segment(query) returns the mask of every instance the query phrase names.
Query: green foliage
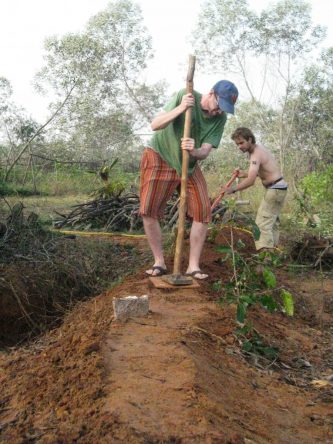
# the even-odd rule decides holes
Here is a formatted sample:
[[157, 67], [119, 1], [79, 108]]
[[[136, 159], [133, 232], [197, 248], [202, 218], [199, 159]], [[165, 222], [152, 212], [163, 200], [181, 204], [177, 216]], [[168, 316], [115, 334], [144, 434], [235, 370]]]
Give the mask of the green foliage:
[[238, 323], [240, 324], [244, 324], [246, 315], [246, 305], [247, 304], [239, 302], [237, 306], [237, 311], [236, 318]]
[[[294, 165], [299, 169], [299, 162], [305, 163], [304, 154], [309, 155], [311, 151], [304, 152], [303, 145], [299, 142], [301, 131], [295, 130], [297, 121], [298, 128], [307, 127], [307, 146], [311, 145], [309, 137], [318, 121], [314, 116], [320, 114], [320, 104], [310, 106], [318, 111], [313, 115], [308, 107], [302, 105], [302, 115], [307, 115], [306, 124], [302, 124], [303, 117], [299, 117], [299, 104], [304, 101], [298, 99], [302, 84], [296, 85], [304, 66], [305, 56], [313, 52], [325, 36], [325, 28], [312, 24], [311, 8], [308, 2], [301, 0], [282, 0], [268, 4], [259, 14], [252, 10], [246, 0], [206, 0], [203, 4], [193, 35], [193, 44], [197, 54], [206, 70], [234, 73], [234, 79], [240, 90], [245, 91], [251, 99], [246, 106], [250, 111], [239, 117], [239, 122], [252, 128], [260, 141], [267, 144], [273, 152], [278, 152], [281, 169], [285, 170], [290, 161], [291, 154], [297, 158]], [[332, 121], [332, 112], [325, 114], [325, 122]], [[329, 132], [332, 125], [322, 124], [321, 128]], [[320, 144], [316, 144], [311, 150], [320, 150]], [[237, 110], [241, 110], [243, 104], [237, 103]], [[275, 103], [270, 108], [264, 102]], [[237, 111], [235, 121], [231, 120], [231, 126], [238, 118]], [[326, 99], [333, 95], [326, 94]], [[307, 60], [313, 60], [309, 55]], [[258, 71], [258, 66], [264, 67]], [[292, 149], [296, 146], [297, 151]]]
[[212, 287], [214, 291], [218, 292], [222, 291], [223, 288], [222, 283], [221, 281], [215, 281], [212, 285]]
[[100, 199], [107, 199], [113, 197], [119, 197], [124, 191], [126, 187], [126, 182], [122, 180], [116, 181], [115, 179], [114, 181], [106, 184], [93, 192], [92, 195]]
[[[249, 10], [246, 0], [208, 0], [202, 5], [202, 9], [199, 15], [197, 26], [193, 33], [193, 39], [195, 40], [196, 52], [206, 63], [210, 63], [214, 67], [219, 65], [219, 71], [224, 65], [230, 67], [230, 63], [235, 67], [235, 55], [239, 52], [239, 48], [250, 49], [252, 25], [255, 21], [255, 14]], [[215, 53], [219, 60], [218, 64], [210, 55], [210, 48], [215, 46]], [[218, 48], [218, 53], [216, 53], [216, 48]], [[206, 52], [203, 50], [206, 46]]]
[[253, 237], [255, 241], [259, 240], [260, 236], [260, 231], [257, 225], [254, 223], [253, 225], [252, 223], [251, 229], [252, 227], [252, 231]]
[[224, 245], [220, 245], [216, 247], [216, 251], [220, 253], [228, 253], [228, 254], [232, 252], [232, 248], [229, 246]]
[[112, 171], [110, 178], [103, 186], [98, 188], [100, 172], [96, 172], [81, 168], [76, 165], [71, 165], [57, 164], [54, 169], [46, 171], [42, 169], [36, 171], [33, 176], [30, 170], [26, 176], [26, 182], [24, 186], [20, 185], [23, 180], [24, 171], [17, 169], [13, 178], [13, 182], [4, 183], [0, 181], [0, 195], [8, 196], [17, 195], [25, 196], [36, 195], [61, 196], [73, 195], [92, 194], [103, 196], [118, 195], [124, 190], [135, 189], [138, 173], [124, 173], [121, 165], [117, 165]]
[[[37, 176], [35, 178], [35, 185], [38, 190], [50, 196], [61, 196], [77, 194], [84, 194], [91, 193], [96, 185], [97, 181], [96, 177], [90, 173], [82, 169], [72, 166], [71, 167], [65, 166], [58, 166], [55, 170], [47, 172], [39, 171]], [[32, 180], [31, 176], [29, 180]]]
[[272, 296], [273, 295], [264, 295], [260, 298], [260, 302], [263, 307], [267, 309], [270, 313], [277, 311], [279, 307], [276, 301]]
[[283, 260], [282, 262], [283, 256], [279, 253], [278, 253], [273, 250], [274, 251], [262, 251], [257, 254], [258, 258], [259, 261], [263, 263], [268, 263], [272, 266], [276, 266], [277, 267], [281, 265], [282, 265]]
[[[164, 98], [162, 83], [149, 86], [144, 82], [144, 72], [148, 62], [152, 57], [152, 47], [151, 38], [144, 25], [140, 7], [130, 0], [119, 0], [109, 3], [106, 8], [91, 18], [86, 28], [79, 34], [71, 33], [60, 38], [56, 36], [47, 39], [45, 45], [45, 56], [46, 64], [37, 77], [37, 83], [40, 90], [45, 91], [50, 88], [54, 90], [56, 97], [63, 98], [71, 91], [70, 96], [62, 110], [61, 114], [55, 121], [52, 130], [54, 136], [66, 141], [66, 148], [72, 157], [79, 155], [81, 158], [105, 160], [114, 155], [125, 158], [129, 164], [133, 157], [137, 160], [137, 153], [140, 142], [133, 132], [146, 125], [154, 113], [159, 109]], [[60, 101], [52, 106], [59, 106]]]
[[284, 289], [282, 289], [281, 292], [281, 296], [285, 313], [289, 316], [293, 316], [294, 314], [294, 305], [293, 298], [291, 294], [291, 293]]
[[27, 187], [18, 186], [11, 183], [4, 182], [0, 182], [0, 196], [27, 196], [40, 195], [44, 194], [44, 193], [34, 190], [27, 186]]
[[266, 344], [250, 323], [247, 320], [247, 313], [250, 306], [260, 306], [272, 313], [280, 310], [289, 316], [293, 316], [294, 311], [292, 294], [288, 290], [278, 288], [277, 279], [272, 267], [280, 265], [281, 261], [277, 254], [271, 253], [260, 253], [252, 257], [250, 261], [243, 257], [242, 250], [245, 246], [242, 241], [237, 241], [235, 245], [220, 245], [215, 248], [223, 256], [220, 262], [229, 262], [235, 272], [233, 276], [225, 285], [220, 281], [213, 283], [213, 290], [222, 295], [219, 304], [225, 302], [236, 304], [236, 321], [238, 325], [236, 332], [242, 343], [242, 348], [244, 352], [258, 354], [266, 357], [266, 359], [275, 359], [278, 353], [277, 349]]
[[300, 169], [300, 165], [304, 164], [304, 171], [318, 169], [323, 170], [322, 165], [332, 164], [333, 160], [332, 141], [333, 129], [333, 47], [322, 51], [315, 63], [306, 68], [299, 83], [299, 90], [295, 93], [293, 98], [288, 104], [288, 110], [289, 118], [293, 118], [294, 123], [293, 136], [290, 140], [290, 147], [293, 152], [294, 161], [290, 164], [295, 174], [295, 165], [297, 165], [296, 176], [302, 177], [303, 173]]
[[115, 167], [118, 162], [118, 158], [116, 158], [110, 165], [106, 165], [100, 170], [99, 174], [104, 184], [103, 186], [93, 191], [92, 195], [98, 198], [103, 199], [107, 199], [111, 197], [119, 197], [132, 183], [133, 175], [128, 174], [124, 174], [121, 170], [117, 170]]
[[309, 52], [316, 43], [322, 39], [325, 31], [322, 27], [318, 26], [312, 27], [311, 18], [310, 14], [311, 10], [310, 4], [302, 0], [284, 0], [268, 6], [266, 10], [263, 10], [256, 24], [256, 30], [258, 33], [258, 38], [255, 42], [255, 48], [258, 54], [264, 52], [272, 55], [281, 54], [288, 54], [293, 60], [301, 55], [300, 54]]
[[316, 171], [309, 174], [305, 176], [302, 180], [300, 184], [303, 191], [307, 193], [310, 197], [313, 204], [319, 205], [328, 202], [333, 203], [333, 164], [329, 165], [321, 171]]
[[273, 347], [266, 344], [262, 337], [254, 330], [248, 338], [244, 338], [243, 341], [242, 348], [243, 352], [262, 356], [266, 358], [267, 360], [272, 361], [276, 359], [278, 355], [279, 350], [277, 347]]
[[265, 284], [269, 289], [273, 289], [275, 288], [277, 283], [275, 274], [269, 269], [265, 267], [263, 271], [263, 279]]
[[[17, 124], [13, 126], [13, 132], [15, 135], [18, 143], [27, 143], [37, 132], [39, 128], [39, 124], [35, 121], [30, 119], [25, 119], [15, 123]], [[39, 143], [43, 142], [43, 137], [43, 135], [36, 136], [35, 141]]]
[[259, 333], [253, 328], [252, 324], [250, 323], [237, 328], [235, 332], [238, 338], [242, 344], [242, 351], [246, 354], [253, 354], [257, 356], [262, 356], [271, 361], [277, 358], [279, 352], [278, 348], [267, 345]]
[[[284, 305], [280, 307], [276, 300], [277, 282], [276, 276], [272, 269], [267, 266], [267, 258], [271, 264], [279, 265], [281, 263], [276, 254], [269, 253], [269, 255], [261, 253], [253, 257], [251, 263], [245, 260], [239, 251], [227, 245], [216, 246], [216, 250], [223, 255], [220, 262], [230, 262], [234, 268], [236, 274], [233, 277], [226, 285], [222, 285], [221, 281], [218, 281], [213, 284], [213, 289], [218, 292], [223, 293], [223, 298], [230, 302], [237, 304], [237, 320], [240, 324], [245, 323], [247, 308], [258, 303], [272, 313], [280, 308], [285, 311], [285, 299], [283, 299]], [[292, 300], [291, 293], [284, 291], [281, 295], [289, 294]], [[242, 243], [237, 242], [239, 249], [243, 248]]]
[[[231, 66], [240, 72], [240, 65], [245, 62], [247, 56], [257, 56], [266, 55], [281, 62], [281, 57], [285, 55], [295, 60], [309, 51], [324, 38], [325, 30], [318, 26], [312, 26], [309, 4], [301, 0], [283, 0], [269, 6], [258, 15], [250, 9], [247, 0], [206, 0], [203, 4], [198, 20], [198, 24], [193, 34], [197, 54], [203, 59], [205, 63], [219, 70], [224, 68], [230, 71]], [[210, 57], [213, 52], [215, 57]], [[242, 72], [247, 73], [246, 69]]]
[[333, 181], [333, 163], [319, 171], [306, 175], [300, 183], [300, 189], [295, 197], [293, 210], [287, 219], [285, 225], [286, 230], [293, 232], [293, 236], [301, 239], [305, 233], [317, 236], [329, 237], [333, 235], [333, 189], [332, 185]]
[[118, 158], [117, 158], [113, 160], [110, 165], [106, 165], [101, 168], [99, 173], [102, 180], [106, 182], [109, 180], [109, 176], [112, 169], [114, 168], [118, 161]]

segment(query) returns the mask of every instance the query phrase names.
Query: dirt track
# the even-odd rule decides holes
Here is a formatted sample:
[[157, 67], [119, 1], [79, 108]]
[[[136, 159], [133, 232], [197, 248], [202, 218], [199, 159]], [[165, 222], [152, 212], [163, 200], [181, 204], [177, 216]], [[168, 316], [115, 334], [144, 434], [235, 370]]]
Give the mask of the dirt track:
[[[210, 286], [214, 280], [227, 278], [232, 270], [218, 262], [219, 255], [214, 251], [214, 244], [207, 243], [203, 258], [204, 270], [210, 274], [210, 281], [202, 283], [199, 289], [160, 290], [148, 285], [143, 273], [132, 276], [111, 291], [77, 306], [61, 327], [51, 332], [31, 346], [0, 355], [1, 372], [0, 419], [0, 443], [119, 443], [320, 444], [333, 442], [333, 385], [316, 389], [310, 381], [333, 373], [332, 331], [333, 309], [333, 284], [331, 279], [316, 283], [312, 278], [290, 276], [281, 269], [279, 279], [295, 294], [297, 315], [290, 319], [281, 314], [270, 314], [261, 308], [251, 311], [251, 319], [263, 336], [281, 350], [279, 365], [266, 366], [247, 361], [241, 353], [234, 333], [235, 307], [218, 305]], [[132, 320], [122, 325], [113, 321], [112, 297], [149, 294], [151, 312], [148, 317]], [[251, 238], [244, 233], [235, 231], [234, 235], [246, 242], [250, 254], [253, 247]], [[318, 303], [325, 300], [323, 313], [318, 313]]]

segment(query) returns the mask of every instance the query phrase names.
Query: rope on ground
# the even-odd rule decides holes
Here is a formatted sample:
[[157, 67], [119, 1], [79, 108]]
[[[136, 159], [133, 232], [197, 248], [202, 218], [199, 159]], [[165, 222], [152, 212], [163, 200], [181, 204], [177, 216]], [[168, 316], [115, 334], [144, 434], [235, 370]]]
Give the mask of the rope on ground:
[[146, 235], [142, 234], [130, 234], [114, 232], [96, 232], [86, 231], [66, 230], [51, 230], [53, 231], [68, 235], [89, 236], [102, 236], [113, 237], [115, 236], [139, 238], [146, 238]]

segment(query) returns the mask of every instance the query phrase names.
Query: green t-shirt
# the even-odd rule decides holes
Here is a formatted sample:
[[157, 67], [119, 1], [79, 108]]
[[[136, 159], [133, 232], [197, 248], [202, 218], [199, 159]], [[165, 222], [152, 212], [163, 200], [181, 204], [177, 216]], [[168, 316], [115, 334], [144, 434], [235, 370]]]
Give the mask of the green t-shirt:
[[[183, 113], [172, 122], [165, 128], [155, 132], [149, 144], [149, 146], [159, 153], [163, 160], [167, 162], [169, 166], [175, 169], [179, 175], [181, 175], [182, 165], [182, 151], [180, 146], [183, 135], [185, 120], [185, 113]], [[191, 136], [195, 141], [195, 145], [196, 149], [200, 148], [203, 143], [211, 144], [215, 149], [219, 145], [227, 118], [225, 113], [213, 117], [209, 117], [205, 115], [201, 108], [200, 103], [202, 95], [196, 91], [192, 91], [195, 98], [195, 104], [192, 109], [191, 128]], [[186, 90], [184, 89], [177, 93], [165, 107], [165, 111], [170, 111], [180, 104], [182, 97], [186, 94]], [[189, 167], [188, 174], [192, 175], [197, 160], [190, 156], [189, 161]]]

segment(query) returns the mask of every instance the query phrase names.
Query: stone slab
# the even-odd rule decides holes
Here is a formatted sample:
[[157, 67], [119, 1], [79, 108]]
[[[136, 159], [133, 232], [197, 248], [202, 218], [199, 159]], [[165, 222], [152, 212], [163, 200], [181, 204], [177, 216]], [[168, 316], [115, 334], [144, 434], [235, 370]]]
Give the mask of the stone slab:
[[147, 295], [140, 296], [140, 297], [132, 295], [118, 298], [113, 298], [113, 302], [114, 314], [115, 319], [123, 321], [129, 318], [138, 317], [142, 317], [147, 315], [149, 311], [149, 299]]

